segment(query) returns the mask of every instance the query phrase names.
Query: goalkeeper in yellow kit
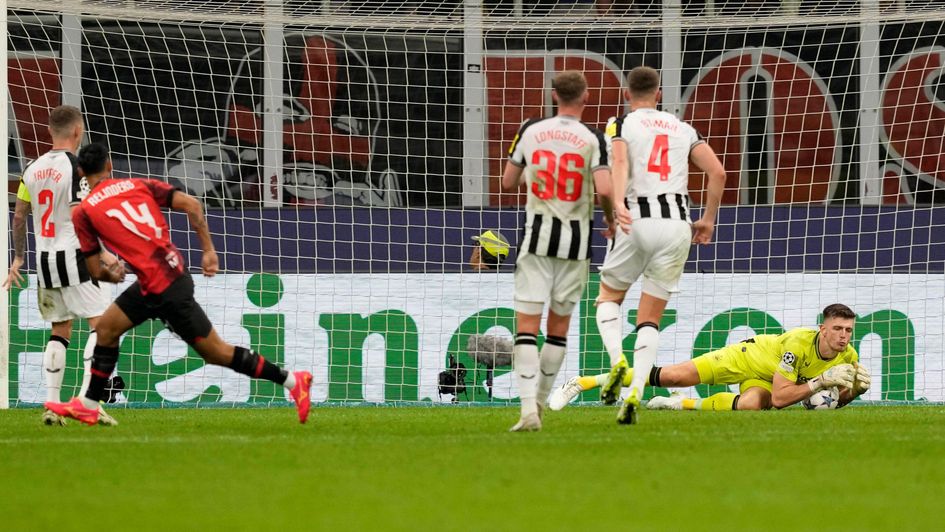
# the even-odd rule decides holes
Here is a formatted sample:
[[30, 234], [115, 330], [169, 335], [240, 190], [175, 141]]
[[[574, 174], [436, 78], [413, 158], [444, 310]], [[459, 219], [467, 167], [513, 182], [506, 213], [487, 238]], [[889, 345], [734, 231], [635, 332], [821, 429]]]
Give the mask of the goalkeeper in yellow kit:
[[[823, 310], [823, 320], [818, 329], [796, 328], [780, 335], [760, 335], [703, 355], [689, 361], [664, 367], [653, 367], [648, 378], [648, 385], [664, 387], [687, 387], [699, 384], [738, 384], [740, 393], [722, 392], [703, 399], [688, 399], [679, 394], [652, 398], [646, 406], [652, 409], [696, 410], [757, 410], [788, 407], [826, 388], [840, 387], [840, 405], [846, 404], [869, 389], [870, 377], [867, 368], [858, 364], [858, 355], [850, 343], [856, 314], [847, 305], [831, 304]], [[607, 373], [596, 376], [573, 378], [551, 395], [548, 406], [553, 410], [561, 409], [580, 393], [602, 385], [608, 377]]]

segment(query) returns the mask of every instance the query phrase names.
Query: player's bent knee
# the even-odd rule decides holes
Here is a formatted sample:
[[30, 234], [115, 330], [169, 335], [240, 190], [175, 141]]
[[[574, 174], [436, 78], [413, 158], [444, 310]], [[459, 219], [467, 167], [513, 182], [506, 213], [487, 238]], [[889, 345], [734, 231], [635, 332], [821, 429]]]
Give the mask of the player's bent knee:
[[669, 290], [652, 280], [645, 278], [642, 284], [641, 291], [644, 293], [665, 301], [669, 301], [673, 292]]
[[57, 322], [53, 323], [51, 328], [52, 330], [52, 334], [65, 338], [69, 338], [71, 334], [72, 328], [73, 320], [65, 320], [67, 321]]
[[737, 404], [737, 410], [742, 411], [757, 411], [761, 409], [757, 402], [746, 399], [740, 397]]
[[750, 410], [754, 411], [763, 410], [769, 410], [771, 406], [770, 398], [766, 400], [763, 396], [750, 394], [748, 395], [743, 394], [739, 396], [737, 404], [737, 410]]
[[622, 304], [626, 293], [626, 289], [620, 289], [612, 288], [603, 281], [600, 284], [599, 294], [595, 301], [595, 305], [606, 302], [613, 302], [619, 305]]
[[544, 302], [538, 302], [515, 300], [514, 307], [516, 312], [527, 315], [536, 315], [540, 316], [543, 312], [544, 308]]
[[553, 300], [550, 305], [550, 310], [554, 313], [563, 318], [566, 317], [569, 319], [576, 305], [576, 302], [556, 301]]
[[561, 312], [562, 308], [556, 307], [553, 302], [547, 320], [547, 334], [551, 336], [567, 337], [568, 331], [570, 327], [571, 313], [575, 304], [570, 304], [571, 312], [565, 313]]
[[117, 346], [121, 335], [123, 331], [120, 331], [102, 320], [99, 321], [94, 328], [94, 332], [96, 333], [97, 337], [96, 341], [98, 345], [109, 346]]
[[234, 347], [226, 342], [218, 335], [213, 332], [208, 337], [195, 340], [192, 345], [201, 357], [208, 363], [223, 366], [228, 366], [231, 362], [233, 357]]

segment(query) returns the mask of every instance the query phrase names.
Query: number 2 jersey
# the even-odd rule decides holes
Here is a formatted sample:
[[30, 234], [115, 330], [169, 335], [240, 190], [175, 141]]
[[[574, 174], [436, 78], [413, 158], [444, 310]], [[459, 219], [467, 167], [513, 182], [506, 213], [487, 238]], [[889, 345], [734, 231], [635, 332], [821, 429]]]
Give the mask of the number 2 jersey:
[[593, 171], [609, 167], [606, 143], [602, 133], [571, 116], [560, 115], [553, 117], [526, 121], [521, 127], [509, 150], [510, 162], [522, 168], [527, 189], [526, 220], [519, 254], [530, 254], [575, 260], [590, 259], [594, 201]]
[[626, 200], [632, 219], [656, 217], [682, 220], [690, 222], [688, 189], [689, 173], [689, 156], [692, 149], [704, 141], [692, 127], [671, 114], [650, 108], [641, 108], [615, 119], [609, 123], [606, 130], [608, 137], [620, 139], [626, 142], [628, 147], [629, 178]]
[[73, 213], [73, 220], [83, 253], [87, 255], [98, 253], [100, 249], [99, 239], [126, 261], [137, 275], [142, 294], [160, 294], [184, 272], [184, 261], [178, 249], [170, 240], [169, 228], [161, 208], [170, 207], [175, 188], [163, 182], [151, 179], [105, 179], [96, 185]]
[[80, 246], [73, 227], [71, 209], [82, 199], [84, 178], [78, 176], [76, 156], [65, 150], [52, 150], [39, 157], [25, 168], [17, 195], [19, 199], [31, 204], [37, 256], [37, 275], [40, 285], [45, 288], [72, 286], [91, 280], [84, 261], [79, 250]]

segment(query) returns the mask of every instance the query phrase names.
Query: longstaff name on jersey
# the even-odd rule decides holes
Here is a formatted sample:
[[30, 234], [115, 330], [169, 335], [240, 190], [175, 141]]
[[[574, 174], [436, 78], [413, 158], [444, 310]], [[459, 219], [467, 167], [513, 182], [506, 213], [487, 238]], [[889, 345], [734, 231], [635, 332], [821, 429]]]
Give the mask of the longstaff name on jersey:
[[579, 149], [583, 149], [588, 143], [573, 132], [558, 130], [539, 131], [535, 136], [535, 140], [537, 143], [541, 143], [553, 140], [569, 143]]

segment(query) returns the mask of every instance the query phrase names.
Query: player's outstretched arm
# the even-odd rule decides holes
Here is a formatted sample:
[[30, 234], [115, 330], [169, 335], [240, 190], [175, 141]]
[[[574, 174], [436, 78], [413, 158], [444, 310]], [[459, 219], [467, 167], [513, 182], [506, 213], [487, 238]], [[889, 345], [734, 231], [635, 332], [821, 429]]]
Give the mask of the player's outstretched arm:
[[27, 233], [26, 223], [28, 211], [31, 204], [19, 198], [16, 201], [14, 216], [12, 221], [12, 225], [14, 249], [14, 257], [11, 263], [8, 275], [3, 284], [3, 289], [8, 289], [15, 284], [18, 287], [22, 286], [23, 279], [20, 270], [24, 262]]
[[712, 148], [705, 142], [694, 147], [690, 153], [690, 160], [708, 176], [706, 200], [704, 205], [705, 209], [699, 220], [693, 223], [693, 244], [710, 244], [714, 231], [714, 227], [724, 189], [726, 177], [724, 168]]
[[176, 191], [172, 197], [171, 208], [187, 213], [191, 226], [197, 234], [203, 251], [203, 255], [201, 263], [203, 274], [208, 277], [214, 276], [219, 268], [219, 261], [211, 238], [201, 202], [194, 197], [182, 191]]

